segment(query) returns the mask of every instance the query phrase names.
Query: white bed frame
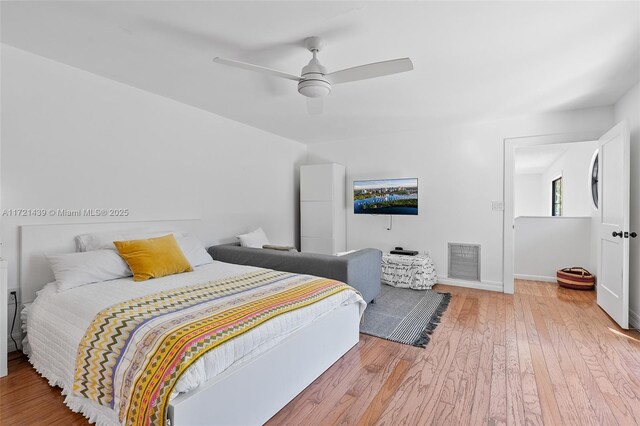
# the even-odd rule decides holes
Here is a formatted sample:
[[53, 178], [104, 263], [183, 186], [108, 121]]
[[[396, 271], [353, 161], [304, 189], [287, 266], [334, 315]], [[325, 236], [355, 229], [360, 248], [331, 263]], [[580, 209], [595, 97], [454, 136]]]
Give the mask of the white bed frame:
[[[359, 341], [359, 308], [356, 303], [339, 308], [291, 334], [279, 344], [254, 359], [231, 368], [192, 391], [178, 396], [171, 401], [166, 414], [168, 424], [172, 426], [193, 425], [254, 425], [263, 424], [310, 384]], [[40, 225], [20, 226], [20, 254], [19, 277], [23, 304], [33, 302], [37, 293], [45, 284], [55, 279], [43, 254], [75, 252], [75, 236], [86, 233], [131, 230], [192, 232], [199, 229], [200, 221], [186, 220], [181, 221], [129, 222]]]

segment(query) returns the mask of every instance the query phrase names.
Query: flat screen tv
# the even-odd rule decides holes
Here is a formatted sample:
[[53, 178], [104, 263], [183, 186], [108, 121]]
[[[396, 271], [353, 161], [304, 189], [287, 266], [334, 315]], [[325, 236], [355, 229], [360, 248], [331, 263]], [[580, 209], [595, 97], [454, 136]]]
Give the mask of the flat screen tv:
[[418, 178], [404, 178], [402, 179], [364, 180], [353, 182], [354, 205], [354, 214], [360, 214], [403, 215], [418, 215]]

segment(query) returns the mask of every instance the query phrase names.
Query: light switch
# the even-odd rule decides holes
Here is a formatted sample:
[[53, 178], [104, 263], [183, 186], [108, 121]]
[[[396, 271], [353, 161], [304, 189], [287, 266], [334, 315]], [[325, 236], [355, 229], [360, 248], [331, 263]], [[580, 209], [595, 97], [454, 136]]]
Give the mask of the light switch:
[[492, 210], [495, 211], [503, 211], [504, 209], [504, 203], [501, 201], [492, 201]]

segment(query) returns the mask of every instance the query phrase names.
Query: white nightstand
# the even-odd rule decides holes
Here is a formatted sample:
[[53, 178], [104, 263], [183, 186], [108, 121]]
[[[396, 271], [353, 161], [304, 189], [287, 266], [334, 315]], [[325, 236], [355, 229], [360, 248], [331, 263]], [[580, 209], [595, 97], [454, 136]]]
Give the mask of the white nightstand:
[[[5, 377], [8, 373], [7, 362], [8, 338], [7, 321], [8, 309], [0, 311], [0, 377]], [[7, 261], [0, 258], [0, 306], [8, 307], [7, 292]]]

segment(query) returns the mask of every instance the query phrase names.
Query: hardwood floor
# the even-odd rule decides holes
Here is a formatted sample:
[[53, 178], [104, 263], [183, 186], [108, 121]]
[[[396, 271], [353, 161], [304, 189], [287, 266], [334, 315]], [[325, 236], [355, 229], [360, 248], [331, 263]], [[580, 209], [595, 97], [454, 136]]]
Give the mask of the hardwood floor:
[[[399, 425], [461, 424], [633, 425], [640, 421], [640, 333], [621, 330], [595, 303], [595, 293], [563, 289], [553, 284], [525, 281], [516, 283], [516, 294], [512, 295], [438, 285], [436, 290], [451, 292], [453, 296], [450, 306], [426, 349], [411, 347], [364, 335], [355, 347], [269, 421], [268, 425]], [[53, 424], [68, 425], [87, 424], [85, 420], [65, 407], [59, 389], [51, 388], [31, 367], [24, 357], [13, 357], [9, 366], [10, 375], [0, 380], [0, 424], [5, 425]]]

